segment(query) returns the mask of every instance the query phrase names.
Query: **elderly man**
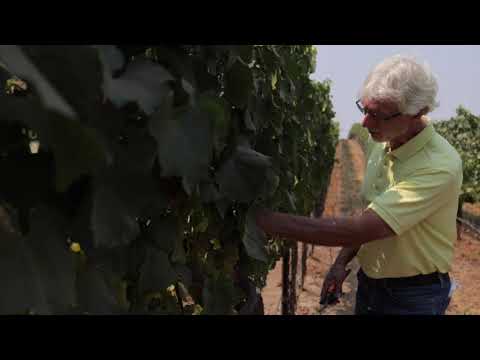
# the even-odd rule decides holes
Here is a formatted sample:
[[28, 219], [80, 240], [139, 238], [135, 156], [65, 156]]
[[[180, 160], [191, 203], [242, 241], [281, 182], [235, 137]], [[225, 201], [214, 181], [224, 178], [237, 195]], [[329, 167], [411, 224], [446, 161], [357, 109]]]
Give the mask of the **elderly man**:
[[268, 234], [317, 245], [342, 247], [324, 282], [321, 296], [323, 302], [329, 292], [340, 293], [343, 281], [348, 274], [347, 265], [356, 255], [359, 261], [358, 284], [355, 314], [444, 314], [449, 303], [450, 279], [448, 273], [451, 268], [456, 237], [456, 216], [462, 180], [462, 165], [461, 158], [453, 147], [435, 131], [426, 114], [436, 108], [437, 81], [427, 65], [421, 64], [409, 57], [397, 55], [385, 60], [373, 69], [363, 84], [357, 105], [364, 116], [363, 125], [371, 135], [362, 194], [369, 204], [362, 215], [352, 217], [315, 219], [264, 210], [257, 213], [257, 225]]

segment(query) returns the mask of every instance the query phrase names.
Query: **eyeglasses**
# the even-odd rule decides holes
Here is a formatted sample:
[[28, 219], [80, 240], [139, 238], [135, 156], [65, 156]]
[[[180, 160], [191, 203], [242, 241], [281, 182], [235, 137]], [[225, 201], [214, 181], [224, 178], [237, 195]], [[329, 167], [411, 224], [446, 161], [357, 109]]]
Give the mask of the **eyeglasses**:
[[361, 113], [365, 115], [369, 114], [372, 117], [379, 120], [386, 121], [401, 115], [403, 114], [399, 112], [389, 116], [381, 118], [376, 113], [369, 111], [363, 107], [360, 101], [362, 100], [358, 100], [357, 99], [356, 104]]

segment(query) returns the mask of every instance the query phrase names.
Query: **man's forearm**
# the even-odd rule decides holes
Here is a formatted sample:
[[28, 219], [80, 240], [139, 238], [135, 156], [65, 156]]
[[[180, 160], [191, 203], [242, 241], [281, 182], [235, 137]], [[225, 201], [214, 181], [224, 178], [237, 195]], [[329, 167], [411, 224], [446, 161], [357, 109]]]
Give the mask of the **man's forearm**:
[[364, 234], [354, 217], [338, 218], [312, 218], [275, 212], [271, 212], [266, 215], [260, 225], [263, 230], [272, 235], [276, 235], [287, 238], [316, 245], [329, 246], [359, 247], [365, 240]]
[[334, 265], [338, 265], [344, 267], [356, 256], [360, 248], [360, 246], [356, 246], [358, 247], [346, 247], [342, 248], [337, 257], [334, 263]]
[[368, 242], [392, 237], [396, 235], [389, 225], [373, 211], [367, 208], [361, 215], [341, 218], [313, 218], [263, 210], [258, 211], [256, 217], [257, 224], [262, 230], [270, 235], [275, 235], [288, 238], [294, 240], [324, 246], [358, 247]]

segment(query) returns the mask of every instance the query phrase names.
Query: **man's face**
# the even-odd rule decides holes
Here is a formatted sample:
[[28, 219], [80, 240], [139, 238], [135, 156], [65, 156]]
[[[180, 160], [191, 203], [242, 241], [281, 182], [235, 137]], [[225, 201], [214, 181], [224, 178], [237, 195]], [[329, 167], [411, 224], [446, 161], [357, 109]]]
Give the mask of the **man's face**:
[[[367, 112], [362, 122], [362, 126], [368, 130], [373, 140], [377, 142], [391, 142], [402, 137], [407, 134], [412, 120], [412, 116], [400, 114], [397, 106], [393, 103], [384, 101], [365, 100], [361, 102], [363, 107]], [[395, 114], [397, 116], [390, 117]]]

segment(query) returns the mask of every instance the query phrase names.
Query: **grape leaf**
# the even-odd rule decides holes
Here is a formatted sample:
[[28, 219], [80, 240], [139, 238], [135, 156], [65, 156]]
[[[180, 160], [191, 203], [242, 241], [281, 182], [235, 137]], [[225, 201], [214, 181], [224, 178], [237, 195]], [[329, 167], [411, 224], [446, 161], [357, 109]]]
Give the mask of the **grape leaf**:
[[216, 180], [219, 185], [221, 194], [225, 195], [228, 199], [241, 202], [249, 202], [255, 200], [258, 196], [262, 195], [265, 190], [266, 175], [271, 166], [270, 158], [251, 149], [243, 146], [238, 146], [232, 157], [223, 164], [216, 175]]
[[52, 312], [44, 292], [33, 255], [29, 247], [24, 238], [6, 228], [2, 223], [0, 227], [0, 234], [2, 241], [0, 241], [0, 285], [4, 290], [0, 299], [0, 314], [27, 314], [30, 310], [37, 314], [51, 314]]
[[107, 159], [106, 148], [95, 131], [76, 120], [65, 117], [58, 113], [44, 109], [40, 103], [34, 99], [20, 98], [3, 94], [0, 98], [0, 119], [7, 122], [24, 124], [39, 134], [42, 147], [53, 150], [55, 161], [55, 183], [57, 191], [62, 192], [66, 190], [71, 183], [83, 174], [91, 174], [104, 166]]
[[252, 93], [253, 87], [254, 89], [252, 71], [245, 65], [240, 61], [236, 61], [228, 71], [225, 75], [225, 96], [227, 100], [231, 102], [234, 106], [241, 107], [247, 106], [249, 98]]
[[137, 59], [128, 64], [125, 72], [120, 77], [113, 79], [106, 78], [104, 87], [107, 96], [117, 107], [121, 107], [129, 102], [136, 102], [143, 111], [148, 115], [156, 111], [163, 98], [170, 89], [169, 81], [175, 80], [171, 74], [163, 67], [148, 60], [142, 59]]
[[58, 112], [69, 118], [74, 118], [76, 115], [73, 109], [49, 82], [45, 76], [39, 71], [19, 46], [13, 45], [0, 45], [0, 61], [4, 63], [11, 72], [22, 79], [35, 83], [42, 104], [47, 108]]
[[55, 313], [67, 313], [75, 303], [76, 294], [75, 287], [75, 254], [71, 251], [67, 242], [66, 225], [66, 219], [57, 211], [52, 208], [41, 206], [32, 211], [30, 222], [31, 230], [26, 239], [33, 253], [38, 270], [38, 275], [47, 297], [47, 301]]
[[265, 235], [257, 226], [255, 216], [256, 213], [255, 208], [250, 208], [246, 215], [244, 231], [242, 241], [249, 256], [255, 259], [268, 263], [268, 255], [265, 247], [267, 242]]
[[105, 71], [105, 76], [113, 77], [115, 73], [123, 68], [125, 64], [125, 59], [123, 54], [117, 46], [113, 45], [96, 45], [95, 47], [98, 49], [100, 57], [102, 63]]
[[82, 264], [79, 268], [77, 272], [76, 290], [78, 295], [77, 300], [77, 307], [81, 313], [96, 314], [100, 314], [109, 315], [122, 313], [124, 310], [122, 306], [119, 302], [115, 293], [109, 285], [106, 279], [106, 275], [98, 268], [93, 264]]
[[195, 185], [208, 178], [208, 173], [212, 151], [212, 127], [211, 120], [204, 111], [196, 107], [186, 106], [175, 109], [171, 108], [171, 97], [164, 102], [161, 110], [152, 116], [150, 124], [150, 128], [151, 134], [157, 139], [158, 153], [158, 157], [162, 170], [162, 176], [168, 177], [173, 176], [185, 178], [190, 185]]
[[220, 274], [220, 275], [217, 279], [208, 277], [204, 286], [202, 295], [204, 304], [204, 314], [209, 315], [233, 315], [233, 308], [240, 299], [241, 298], [240, 291], [235, 286], [230, 278]]
[[103, 101], [103, 92], [102, 87], [103, 73], [103, 69], [98, 50], [91, 46], [81, 45], [24, 45], [21, 48], [39, 71], [45, 76], [48, 81], [74, 110], [77, 113], [79, 121], [91, 124], [101, 121], [98, 109], [101, 105]]
[[106, 247], [110, 248], [122, 245], [127, 245], [140, 234], [140, 229], [134, 212], [130, 210], [126, 204], [119, 198], [118, 193], [107, 184], [98, 184], [95, 189], [92, 212], [91, 213], [91, 223], [95, 247]]
[[146, 293], [163, 291], [168, 287], [177, 281], [177, 275], [168, 258], [168, 255], [164, 252], [148, 245], [146, 252], [146, 256], [145, 261], [141, 268], [139, 282], [138, 284], [140, 293], [144, 294]]

